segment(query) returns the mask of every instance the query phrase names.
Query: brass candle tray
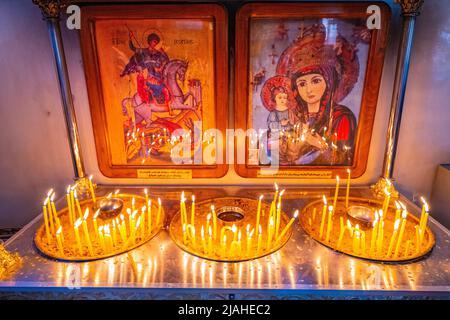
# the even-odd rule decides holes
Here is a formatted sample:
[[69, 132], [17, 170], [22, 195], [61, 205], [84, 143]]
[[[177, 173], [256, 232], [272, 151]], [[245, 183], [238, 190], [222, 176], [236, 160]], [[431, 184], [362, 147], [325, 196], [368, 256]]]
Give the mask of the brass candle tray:
[[[377, 236], [372, 244], [372, 236], [379, 235], [378, 228], [373, 228], [373, 221], [367, 221], [368, 217], [363, 214], [360, 218], [352, 212], [352, 208], [371, 211], [373, 220], [373, 213], [382, 207], [382, 202], [374, 199], [349, 197], [349, 211], [346, 206], [345, 197], [339, 197], [336, 204], [336, 209], [332, 216], [330, 238], [326, 241], [325, 231], [327, 227], [328, 209], [326, 213], [325, 222], [321, 239], [320, 232], [322, 222], [323, 204], [322, 200], [313, 201], [303, 208], [300, 217], [300, 224], [307, 234], [320, 243], [336, 251], [352, 256], [369, 260], [383, 262], [403, 262], [416, 260], [428, 254], [432, 249], [435, 243], [435, 238], [430, 228], [425, 226], [422, 241], [418, 238], [416, 228], [419, 224], [419, 219], [410, 213], [407, 213], [402, 239], [397, 249], [397, 242], [399, 238], [399, 227], [397, 223], [396, 241], [391, 241], [395, 228], [396, 207], [390, 205], [384, 217], [384, 225], [381, 244], [377, 252]], [[358, 235], [355, 240], [355, 234], [351, 232], [351, 228], [355, 229], [356, 224], [359, 224]], [[341, 220], [346, 229], [341, 235]], [[364, 237], [360, 237], [363, 232]]]
[[[189, 228], [183, 228], [181, 220], [181, 210], [174, 216], [170, 224], [169, 231], [171, 237], [178, 247], [187, 252], [202, 258], [216, 261], [229, 262], [236, 262], [256, 259], [272, 253], [281, 248], [289, 239], [292, 233], [293, 224], [291, 224], [282, 235], [282, 231], [289, 223], [289, 217], [280, 209], [278, 242], [276, 238], [276, 228], [273, 229], [271, 240], [269, 240], [269, 223], [273, 221], [272, 228], [277, 224], [273, 216], [270, 220], [271, 205], [262, 200], [260, 218], [261, 232], [256, 227], [258, 200], [246, 198], [228, 197], [222, 197], [203, 201], [195, 204], [194, 224], [195, 229], [193, 238]], [[215, 240], [211, 231], [214, 227], [211, 205], [213, 205], [217, 219], [216, 224], [217, 231]], [[188, 221], [191, 222], [191, 206], [187, 205]]]
[[[49, 242], [44, 221], [37, 230], [34, 240], [37, 249], [46, 256], [59, 260], [74, 261], [86, 261], [107, 258], [129, 251], [142, 245], [156, 236], [163, 226], [165, 217], [164, 210], [153, 198], [151, 202], [151, 210], [145, 210], [141, 209], [146, 206], [146, 197], [133, 194], [116, 194], [113, 198], [107, 197], [97, 198], [95, 204], [92, 199], [80, 201], [81, 212], [85, 212], [89, 207], [90, 215], [85, 221], [89, 237], [89, 242], [84, 230], [84, 219], [78, 215], [79, 220], [83, 222], [78, 228], [78, 243], [74, 225], [69, 216], [68, 206], [56, 213], [62, 230], [59, 241], [55, 233], [51, 233]], [[94, 223], [94, 217], [100, 203], [104, 203], [106, 209], [98, 214]], [[100, 235], [98, 230], [108, 225], [108, 235], [104, 234]], [[120, 200], [121, 205], [116, 207], [110, 203], [113, 199]], [[134, 207], [136, 214], [132, 214], [133, 220], [129, 214], [132, 207]], [[159, 207], [159, 220], [157, 223]], [[62, 251], [60, 246], [58, 240], [62, 245]], [[132, 203], [134, 197], [134, 206]]]

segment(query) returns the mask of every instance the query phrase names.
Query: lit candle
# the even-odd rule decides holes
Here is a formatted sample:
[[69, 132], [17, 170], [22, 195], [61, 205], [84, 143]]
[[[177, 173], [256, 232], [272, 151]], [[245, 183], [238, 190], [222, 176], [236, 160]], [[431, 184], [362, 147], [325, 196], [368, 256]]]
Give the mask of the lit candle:
[[395, 214], [395, 218], [394, 221], [398, 220], [400, 217], [402, 210], [401, 210], [402, 208], [399, 202], [397, 201], [395, 201], [396, 210]]
[[99, 215], [100, 211], [100, 209], [97, 209], [93, 217], [93, 224], [96, 237], [97, 239], [98, 237], [98, 230], [97, 219]]
[[260, 223], [261, 205], [262, 199], [263, 199], [263, 195], [260, 195], [258, 202], [257, 209], [257, 213], [256, 222], [255, 226], [258, 226]]
[[192, 245], [195, 250], [196, 248], [196, 231], [195, 226], [190, 225], [191, 229], [192, 239]]
[[78, 212], [78, 216], [81, 218], [83, 216], [79, 200], [77, 196], [76, 190], [75, 189], [74, 196], [75, 202]]
[[212, 230], [211, 226], [209, 226], [208, 231], [208, 250], [209, 254], [213, 254], [212, 243]]
[[262, 228], [260, 224], [258, 227], [258, 236], [257, 249], [258, 255], [261, 250], [262, 236]]
[[147, 201], [147, 208], [148, 222], [147, 227], [148, 225], [148, 234], [150, 235], [152, 231], [152, 203], [151, 199]]
[[204, 231], [204, 227], [202, 224], [201, 231], [201, 240], [203, 248], [204, 253], [206, 254], [207, 252], [207, 248], [205, 238]]
[[279, 194], [277, 207], [276, 216], [275, 226], [276, 230], [276, 238], [278, 238], [280, 229], [281, 219], [281, 205], [282, 195], [284, 194], [285, 190], [283, 189]]
[[359, 225], [357, 224], [353, 233], [353, 251], [355, 254], [359, 254], [360, 245], [360, 241], [361, 233], [360, 235]]
[[227, 239], [226, 235], [224, 235], [222, 239], [223, 239], [222, 244], [222, 251], [221, 249], [222, 253], [221, 251], [223, 257], [225, 258], [226, 257], [226, 253]]
[[393, 249], [394, 244], [397, 234], [400, 223], [400, 219], [399, 219], [395, 221], [393, 234], [392, 234], [388, 249], [387, 256], [388, 257], [390, 257]]
[[329, 242], [330, 238], [330, 235], [332, 227], [332, 217], [334, 208], [333, 206], [329, 206], [329, 211], [328, 215], [327, 228], [326, 238], [325, 241], [328, 242]]
[[180, 208], [181, 220], [181, 224], [187, 224], [187, 219], [185, 209], [185, 200], [184, 191], [182, 191], [180, 203]]
[[383, 213], [387, 216], [389, 206], [390, 198], [391, 195], [387, 187], [385, 187], [384, 192], [385, 192], [385, 196], [382, 209]]
[[118, 245], [117, 230], [117, 225], [116, 220], [112, 220], [112, 233], [111, 231], [113, 246], [117, 246]]
[[195, 195], [192, 195], [192, 199], [191, 212], [191, 224], [194, 225], [195, 215]]
[[136, 228], [136, 233], [138, 233], [139, 229], [141, 226], [142, 218], [141, 220], [142, 216], [140, 215], [137, 220], [135, 230]]
[[[379, 229], [377, 237], [378, 237], [377, 244], [377, 252], [379, 256], [380, 254], [381, 256], [383, 247], [384, 241], [384, 221], [380, 219], [379, 225]], [[381, 217], [381, 212], [383, 211], [380, 211], [380, 215]]]
[[43, 208], [44, 223], [45, 227], [46, 234], [47, 238], [47, 242], [50, 243], [51, 239], [50, 232], [49, 220], [47, 214], [47, 210], [46, 203], [48, 199], [49, 198], [47, 198], [44, 203]]
[[293, 216], [289, 222], [282, 231], [277, 240], [278, 241], [282, 240], [282, 239], [294, 222], [297, 217], [298, 217], [300, 211], [296, 210]]
[[312, 221], [315, 221], [316, 214], [317, 210], [315, 206], [313, 209], [312, 217]]
[[145, 218], [146, 208], [144, 205], [141, 209], [141, 213], [140, 217], [142, 217], [141, 222], [141, 239], [143, 240], [145, 237], [145, 229], [146, 231], [145, 224]]
[[183, 239], [183, 243], [186, 244], [187, 242], [187, 235], [186, 228], [186, 224], [183, 224], [182, 227]]
[[347, 177], [346, 194], [346, 208], [350, 207], [349, 206], [349, 199], [350, 185], [351, 177], [351, 173], [350, 169], [347, 169], [348, 176]]
[[274, 210], [275, 208], [275, 207], [278, 195], [279, 187], [278, 189], [278, 184], [276, 182], [274, 183], [275, 193], [273, 202], [274, 204]]
[[[255, 228], [254, 230], [253, 228], [247, 236], [247, 242], [246, 251], [248, 257], [251, 253], [251, 250], [252, 238]], [[268, 248], [270, 248], [269, 246]]]
[[130, 214], [132, 215], [129, 215], [129, 220], [130, 226], [129, 224], [130, 232], [130, 238], [131, 244], [134, 244], [135, 242], [136, 223], [135, 217], [136, 211], [135, 211]]
[[93, 175], [89, 176], [89, 187], [92, 199], [95, 205], [96, 201], [96, 198], [93, 186], [93, 181], [92, 183], [93, 176], [91, 176]]
[[109, 228], [105, 228], [104, 231], [105, 231], [104, 235], [105, 249], [105, 254], [110, 253], [112, 250], [112, 241]]
[[272, 243], [274, 230], [274, 217], [270, 217], [269, 220], [268, 233], [267, 244], [267, 248], [271, 248], [272, 247]]
[[238, 233], [237, 247], [236, 251], [237, 251], [238, 258], [242, 255], [242, 251], [241, 236], [241, 230], [239, 230]]
[[74, 228], [76, 240], [78, 248], [80, 255], [82, 255], [82, 249], [81, 242], [78, 229], [79, 227], [82, 223], [81, 218], [78, 218], [74, 224]]
[[332, 206], [335, 211], [336, 208], [337, 201], [339, 190], [340, 179], [339, 176], [336, 176], [336, 184], [334, 198], [333, 202], [333, 206]]
[[341, 215], [340, 220], [340, 232], [337, 244], [337, 248], [339, 251], [343, 238], [343, 237], [345, 233], [346, 227], [343, 222], [343, 218]]
[[145, 197], [145, 203], [147, 204], [149, 201], [148, 192], [147, 188], [144, 189]]
[[56, 232], [56, 237], [58, 250], [60, 255], [63, 256], [64, 256], [63, 245], [61, 240], [61, 236], [62, 228], [61, 225]]
[[134, 211], [135, 211], [135, 199], [133, 196], [131, 203], [131, 210]]
[[104, 252], [106, 251], [106, 248], [103, 234], [104, 226], [100, 226], [98, 230], [99, 238], [99, 240], [101, 247]]
[[321, 222], [320, 228], [319, 239], [322, 239], [324, 229], [326, 214], [327, 204], [327, 200], [324, 194], [323, 196], [323, 201], [324, 205], [323, 206]]
[[[407, 211], [405, 210], [403, 210], [402, 217], [402, 221], [400, 229], [399, 235], [396, 246], [394, 254], [394, 257], [397, 257], [399, 252], [399, 250], [402, 240], [406, 224], [407, 216]], [[396, 221], [398, 221], [397, 219]]]
[[374, 252], [375, 249], [378, 231], [378, 211], [376, 211], [375, 214], [375, 218], [373, 222], [372, 227], [371, 239], [369, 255], [372, 256]]
[[422, 212], [421, 214], [419, 227], [420, 235], [420, 244], [422, 243], [426, 228], [429, 214], [429, 207], [427, 203], [423, 197], [421, 197], [421, 200], [423, 204], [422, 208]]
[[161, 199], [159, 197], [158, 200], [158, 208], [156, 221], [156, 225], [157, 229], [159, 227], [160, 219], [160, 218], [162, 207]]
[[87, 220], [89, 213], [89, 208], [86, 208], [85, 214], [84, 215], [82, 225], [83, 223], [83, 229], [86, 240], [88, 247], [89, 254], [92, 256], [94, 256], [92, 245], [89, 234], [87, 224]]
[[[58, 223], [58, 217], [57, 212], [56, 210], [54, 201], [55, 193], [53, 193], [50, 199], [50, 202], [52, 214], [56, 225], [57, 221]], [[58, 226], [55, 227], [58, 228]]]
[[72, 227], [74, 222], [72, 210], [72, 205], [70, 191], [70, 184], [67, 189], [66, 198], [67, 203], [68, 213], [70, 224]]
[[364, 231], [360, 231], [361, 237], [361, 250], [362, 250], [361, 254], [364, 255], [365, 255], [366, 251], [366, 240], [365, 233]]
[[213, 220], [213, 236], [214, 240], [216, 240], [217, 234], [217, 217], [215, 212], [215, 208], [214, 205], [211, 205], [211, 208]]
[[415, 226], [416, 242], [416, 254], [419, 254], [421, 245], [420, 242], [420, 232], [418, 226]]

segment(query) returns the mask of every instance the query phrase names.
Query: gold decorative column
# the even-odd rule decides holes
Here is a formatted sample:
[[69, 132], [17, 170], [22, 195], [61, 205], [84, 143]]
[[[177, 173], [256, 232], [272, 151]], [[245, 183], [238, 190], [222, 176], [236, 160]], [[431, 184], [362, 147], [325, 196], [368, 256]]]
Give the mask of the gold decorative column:
[[61, 14], [68, 5], [70, 0], [32, 0], [34, 4], [38, 6], [42, 12], [43, 18], [47, 23], [49, 33], [57, 70], [59, 86], [70, 146], [72, 162], [74, 171], [74, 179], [77, 186], [78, 192], [82, 194], [87, 192], [89, 188], [89, 181], [86, 176], [83, 162], [77, 123], [70, 84], [61, 32], [60, 21]]
[[415, 22], [416, 18], [420, 13], [424, 0], [395, 0], [401, 7], [403, 20], [402, 33], [399, 46], [392, 99], [387, 134], [382, 176], [378, 182], [372, 186], [375, 195], [379, 196], [383, 196], [387, 188], [393, 197], [397, 197], [398, 193], [390, 182], [393, 176], [394, 165], [395, 161], [402, 114], [408, 75], [413, 39]]

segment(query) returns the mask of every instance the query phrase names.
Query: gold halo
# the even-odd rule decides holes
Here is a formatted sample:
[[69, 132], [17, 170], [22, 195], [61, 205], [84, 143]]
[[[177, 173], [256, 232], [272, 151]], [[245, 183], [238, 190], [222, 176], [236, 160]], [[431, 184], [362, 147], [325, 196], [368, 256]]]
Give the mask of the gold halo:
[[142, 34], [142, 40], [141, 44], [143, 47], [147, 47], [148, 45], [147, 39], [150, 34], [153, 33], [157, 34], [159, 36], [160, 40], [160, 41], [155, 48], [160, 49], [165, 40], [164, 41], [164, 37], [161, 31], [155, 28], [148, 28], [150, 29], [146, 29]]

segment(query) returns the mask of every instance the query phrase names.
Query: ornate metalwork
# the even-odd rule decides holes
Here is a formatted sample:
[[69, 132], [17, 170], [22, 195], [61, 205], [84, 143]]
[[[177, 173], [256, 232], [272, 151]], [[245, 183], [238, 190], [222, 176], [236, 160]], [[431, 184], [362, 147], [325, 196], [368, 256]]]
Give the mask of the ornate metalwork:
[[424, 2], [424, 0], [395, 0], [395, 2], [399, 4], [401, 7], [402, 11], [402, 15], [407, 16], [418, 16], [420, 13], [421, 8]]
[[2, 279], [6, 278], [19, 268], [22, 262], [22, 258], [16, 253], [13, 254], [7, 251], [5, 247], [4, 247], [2, 243], [0, 243], [0, 279]]
[[58, 19], [62, 10], [68, 6], [69, 0], [32, 0], [33, 4], [37, 5], [41, 10], [43, 15], [44, 19]]

